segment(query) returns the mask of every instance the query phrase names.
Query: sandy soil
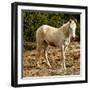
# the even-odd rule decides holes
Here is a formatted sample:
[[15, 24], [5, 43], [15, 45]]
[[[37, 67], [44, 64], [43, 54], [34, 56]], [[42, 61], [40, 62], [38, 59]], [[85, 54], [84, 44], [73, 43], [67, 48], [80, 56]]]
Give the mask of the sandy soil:
[[41, 62], [40, 66], [42, 67], [38, 68], [36, 64], [37, 60], [36, 61], [35, 56], [36, 50], [25, 50], [23, 54], [23, 77], [34, 77], [45, 76], [49, 76], [64, 75], [79, 75], [80, 73], [80, 42], [71, 42], [71, 43], [68, 50], [66, 54], [66, 71], [63, 71], [61, 66], [62, 60], [59, 58], [61, 57], [60, 54], [61, 50], [58, 48], [49, 46], [48, 49], [48, 58], [52, 67], [51, 69], [49, 68], [44, 59], [42, 55], [41, 57]]

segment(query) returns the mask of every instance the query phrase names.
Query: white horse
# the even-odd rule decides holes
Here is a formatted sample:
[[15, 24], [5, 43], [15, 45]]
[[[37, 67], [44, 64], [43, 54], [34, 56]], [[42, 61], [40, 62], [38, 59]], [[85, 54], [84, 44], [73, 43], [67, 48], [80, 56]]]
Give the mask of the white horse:
[[66, 48], [67, 50], [69, 43], [70, 45], [71, 37], [75, 38], [76, 34], [75, 36], [76, 26], [76, 24], [74, 20], [70, 19], [67, 23], [63, 24], [60, 28], [56, 28], [48, 25], [43, 25], [38, 28], [36, 32], [36, 36], [37, 48], [37, 61], [38, 59], [37, 65], [40, 66], [40, 55], [42, 47], [44, 50], [44, 57], [49, 67], [51, 68], [51, 64], [49, 62], [47, 55], [47, 49], [48, 45], [49, 45], [61, 48], [62, 60], [63, 61], [62, 64], [64, 69], [66, 69], [65, 60], [65, 58]]

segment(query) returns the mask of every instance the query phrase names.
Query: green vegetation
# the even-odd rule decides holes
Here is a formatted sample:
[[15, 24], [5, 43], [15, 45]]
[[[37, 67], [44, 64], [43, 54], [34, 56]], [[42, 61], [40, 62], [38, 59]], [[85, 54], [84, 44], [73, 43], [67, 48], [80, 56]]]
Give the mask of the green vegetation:
[[61, 26], [69, 20], [70, 18], [78, 20], [77, 21], [77, 28], [76, 33], [80, 39], [80, 15], [78, 14], [65, 13], [57, 12], [47, 12], [43, 11], [45, 12], [41, 11], [31, 11], [25, 10], [23, 11], [22, 12], [22, 22], [23, 30], [24, 42], [35, 42], [36, 38], [35, 40], [36, 31], [40, 26], [46, 24], [54, 27], [58, 27], [57, 28]]
[[36, 31], [41, 25], [46, 24], [50, 25], [54, 27], [58, 27], [57, 28], [61, 26], [63, 24], [67, 22], [70, 18], [77, 19], [77, 30], [76, 31], [78, 32], [76, 32], [79, 37], [80, 35], [79, 36], [80, 32], [80, 15], [78, 14], [72, 14], [72, 15], [68, 13], [68, 14], [63, 13], [59, 12], [45, 12], [41, 11], [43, 12], [39, 11], [22, 11], [23, 24], [22, 27], [23, 25], [24, 36], [24, 40], [27, 41], [31, 41], [31, 42], [35, 41], [35, 33]]
[[24, 42], [24, 48], [25, 50], [29, 50], [36, 49], [36, 43], [34, 42]]

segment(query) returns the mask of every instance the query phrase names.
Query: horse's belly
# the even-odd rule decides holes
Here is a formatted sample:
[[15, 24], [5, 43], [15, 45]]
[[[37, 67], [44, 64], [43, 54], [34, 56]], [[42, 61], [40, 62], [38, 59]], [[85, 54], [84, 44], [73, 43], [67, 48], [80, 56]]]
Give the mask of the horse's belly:
[[49, 42], [49, 45], [56, 47], [58, 46], [53, 42]]
[[63, 45], [63, 40], [64, 39], [60, 38], [60, 35], [50, 34], [50, 33], [46, 35], [45, 40], [49, 45], [56, 47], [61, 47], [62, 43]]
[[51, 38], [51, 37], [47, 38], [45, 40], [48, 45], [56, 47], [61, 47], [62, 43], [61, 44], [60, 40]]

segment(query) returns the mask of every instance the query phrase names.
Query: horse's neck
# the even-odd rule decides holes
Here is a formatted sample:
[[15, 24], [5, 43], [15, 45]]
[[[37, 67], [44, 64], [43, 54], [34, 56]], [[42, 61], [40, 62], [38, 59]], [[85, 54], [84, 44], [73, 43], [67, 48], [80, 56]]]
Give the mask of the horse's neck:
[[65, 39], [69, 41], [70, 43], [71, 39], [71, 36], [70, 25], [68, 21], [67, 23], [60, 27], [59, 30], [59, 31], [64, 33], [65, 37]]
[[60, 27], [59, 30], [60, 31], [62, 31], [64, 33], [65, 37], [69, 37], [70, 33], [70, 27], [69, 29], [70, 25], [68, 21], [67, 23]]

